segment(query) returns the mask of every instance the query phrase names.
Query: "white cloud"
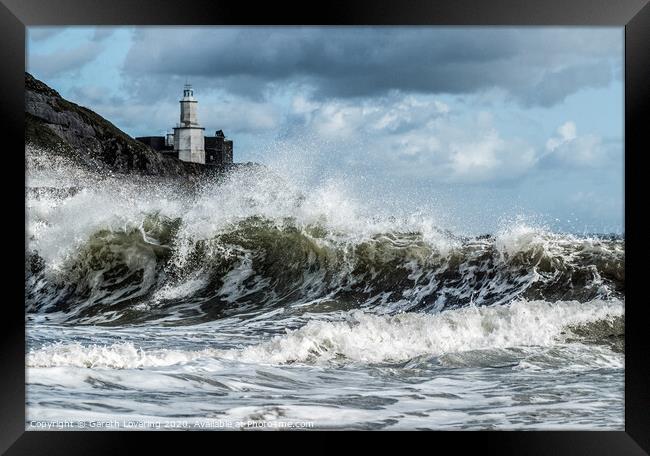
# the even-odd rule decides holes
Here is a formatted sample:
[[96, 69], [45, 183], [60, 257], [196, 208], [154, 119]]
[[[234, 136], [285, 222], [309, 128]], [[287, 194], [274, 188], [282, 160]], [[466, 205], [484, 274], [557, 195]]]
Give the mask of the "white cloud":
[[381, 171], [389, 174], [422, 178], [440, 182], [477, 183], [491, 181], [506, 181], [520, 177], [537, 164], [538, 157], [533, 147], [521, 140], [514, 138], [504, 138], [494, 126], [493, 114], [486, 112], [479, 112], [468, 120], [455, 115], [449, 105], [429, 96], [417, 97], [395, 93], [391, 96], [361, 101], [316, 101], [307, 99], [302, 96], [294, 98], [292, 103], [293, 115], [301, 119], [306, 129], [313, 131], [323, 140], [330, 143], [339, 141], [343, 146], [334, 148], [344, 155], [341, 160], [346, 163], [364, 164], [368, 166], [381, 167]]
[[553, 151], [562, 145], [575, 139], [577, 135], [577, 131], [575, 123], [571, 121], [568, 121], [563, 124], [557, 129], [558, 136], [550, 138], [547, 142], [546, 146], [548, 150]]
[[536, 155], [534, 149], [521, 141], [503, 139], [496, 130], [491, 129], [480, 135], [477, 139], [459, 143], [451, 143], [450, 148], [453, 152], [450, 165], [451, 172], [449, 180], [462, 181], [470, 181], [474, 182], [499, 179], [508, 180], [520, 176], [534, 166], [536, 162]]
[[608, 152], [601, 137], [593, 134], [578, 135], [578, 131], [575, 122], [568, 121], [558, 127], [556, 136], [549, 138], [546, 144], [547, 154], [547, 159], [569, 165], [593, 167], [603, 165], [607, 159]]

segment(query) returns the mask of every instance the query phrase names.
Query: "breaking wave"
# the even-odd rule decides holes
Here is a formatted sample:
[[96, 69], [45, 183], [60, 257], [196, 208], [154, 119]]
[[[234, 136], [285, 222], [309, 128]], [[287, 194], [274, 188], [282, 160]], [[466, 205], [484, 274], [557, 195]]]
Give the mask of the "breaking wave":
[[323, 428], [482, 428], [588, 424], [623, 426], [625, 243], [624, 237], [559, 234], [526, 219], [505, 221], [492, 234], [463, 233], [424, 197], [399, 196], [399, 202], [363, 197], [345, 178], [308, 182], [295, 175], [246, 165], [227, 175], [192, 180], [92, 174], [60, 159], [28, 155], [28, 248], [25, 267], [27, 329], [28, 422], [69, 416], [104, 417], [147, 416], [195, 419], [213, 416], [246, 420], [262, 417], [315, 420]]
[[[524, 361], [530, 365], [534, 360], [526, 358], [525, 346], [550, 347], [568, 340], [586, 340], [578, 329], [595, 322], [612, 323], [622, 319], [624, 311], [623, 302], [595, 300], [586, 303], [568, 302], [518, 301], [502, 306], [478, 307], [473, 306], [445, 311], [435, 314], [405, 313], [392, 316], [369, 314], [358, 310], [348, 313], [338, 321], [311, 321], [301, 327], [258, 344], [230, 350], [208, 348], [195, 351], [161, 349], [149, 350], [138, 349], [131, 341], [109, 345], [53, 344], [31, 351], [27, 356], [27, 365], [31, 367], [53, 367], [68, 366], [92, 368], [119, 368], [163, 367], [215, 358], [265, 364], [344, 362], [378, 363], [407, 361], [424, 356], [442, 357], [442, 362], [448, 364], [471, 364], [471, 358], [459, 354], [480, 350], [489, 350], [502, 357], [507, 354], [516, 363]], [[610, 356], [600, 359], [604, 363], [621, 364], [621, 357], [610, 351]], [[500, 350], [518, 348], [523, 350], [506, 352]], [[484, 352], [479, 359], [485, 364], [486, 357]], [[494, 363], [494, 355], [487, 360]]]
[[331, 182], [305, 193], [266, 170], [246, 170], [188, 190], [180, 184], [104, 178], [100, 184], [55, 189], [42, 187], [28, 192], [30, 245], [25, 274], [28, 311], [79, 323], [134, 323], [171, 317], [178, 324], [208, 321], [233, 316], [253, 315], [288, 306], [296, 312], [362, 309], [391, 314], [407, 311], [435, 312], [459, 307], [507, 304], [514, 299], [587, 302], [596, 299], [622, 298], [624, 291], [624, 238], [558, 234], [514, 221], [494, 235], [460, 236], [436, 227], [435, 221], [418, 213], [387, 217], [346, 195], [344, 183]]

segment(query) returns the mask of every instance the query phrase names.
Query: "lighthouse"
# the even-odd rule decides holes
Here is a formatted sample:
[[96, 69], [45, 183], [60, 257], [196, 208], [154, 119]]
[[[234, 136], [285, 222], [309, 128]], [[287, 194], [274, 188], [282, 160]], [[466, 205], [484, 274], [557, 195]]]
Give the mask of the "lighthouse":
[[197, 101], [194, 97], [194, 93], [191, 85], [186, 84], [183, 93], [183, 97], [180, 101], [180, 122], [174, 129], [174, 134], [173, 138], [174, 150], [178, 154], [178, 158], [183, 161], [205, 164], [205, 153], [204, 128], [199, 125], [197, 114]]
[[174, 156], [183, 161], [212, 166], [228, 166], [233, 164], [233, 141], [227, 138], [222, 130], [217, 130], [214, 136], [205, 136], [204, 129], [198, 122], [197, 109], [198, 102], [194, 97], [194, 92], [191, 85], [185, 84], [183, 92], [183, 96], [180, 101], [180, 121], [173, 129], [173, 133], [168, 133], [164, 136], [154, 136], [136, 137], [138, 141], [167, 156]]

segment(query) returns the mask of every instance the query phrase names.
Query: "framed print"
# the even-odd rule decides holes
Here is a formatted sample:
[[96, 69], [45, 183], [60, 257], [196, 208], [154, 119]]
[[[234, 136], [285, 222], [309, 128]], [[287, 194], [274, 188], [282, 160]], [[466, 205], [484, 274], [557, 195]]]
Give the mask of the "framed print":
[[17, 291], [4, 305], [3, 449], [9, 454], [115, 453], [137, 439], [237, 437], [242, 430], [263, 438], [286, 431], [308, 437], [324, 431], [373, 431], [384, 438], [392, 431], [428, 431], [463, 448], [471, 442], [512, 454], [643, 454], [648, 451], [648, 366], [644, 333], [642, 200], [639, 196], [649, 94], [650, 6], [643, 0], [618, 2], [415, 2], [406, 5], [360, 2], [323, 6], [318, 12], [267, 6], [256, 9], [226, 2], [52, 2], [3, 0], [1, 11], [6, 167], [25, 169], [7, 187], [7, 207], [24, 217], [24, 243], [5, 243], [25, 265], [22, 279], [8, 266], [6, 288]]

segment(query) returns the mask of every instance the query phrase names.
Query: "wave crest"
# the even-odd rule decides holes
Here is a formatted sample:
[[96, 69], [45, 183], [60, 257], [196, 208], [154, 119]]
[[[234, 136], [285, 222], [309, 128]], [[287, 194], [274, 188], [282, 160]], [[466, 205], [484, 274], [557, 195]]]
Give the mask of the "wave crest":
[[[503, 306], [469, 307], [445, 311], [437, 314], [405, 313], [392, 316], [353, 311], [336, 321], [314, 320], [299, 328], [255, 345], [237, 349], [206, 349], [194, 351], [168, 350], [141, 350], [129, 341], [106, 346], [71, 344], [52, 344], [29, 352], [26, 363], [30, 367], [51, 367], [68, 366], [92, 368], [118, 368], [160, 367], [191, 362], [206, 358], [268, 364], [351, 362], [370, 363], [391, 363], [409, 361], [423, 356], [448, 357], [442, 363], [462, 366], [472, 362], [471, 352], [478, 350], [495, 350], [528, 347], [555, 347], [564, 341], [579, 341], [598, 344], [603, 342], [570, 329], [595, 323], [610, 324], [625, 313], [623, 302], [595, 300], [587, 303], [570, 302], [518, 301]], [[543, 361], [535, 358], [527, 359], [524, 352], [511, 352], [518, 355], [512, 359], [538, 364]], [[620, 363], [620, 356], [609, 352], [612, 362]], [[483, 354], [478, 360], [490, 359]], [[465, 353], [471, 356], [450, 356]]]
[[504, 246], [504, 237], [461, 238], [441, 232], [442, 243], [429, 240], [420, 232], [386, 232], [355, 239], [321, 225], [302, 226], [292, 219], [273, 220], [260, 217], [251, 217], [225, 226], [207, 239], [179, 238], [177, 234], [183, 221], [154, 215], [146, 217], [141, 226], [116, 231], [102, 230], [95, 233], [54, 273], [33, 255], [28, 266], [28, 309], [32, 311], [65, 311], [70, 318], [83, 322], [102, 315], [121, 322], [155, 318], [167, 315], [181, 305], [188, 307], [185, 315], [202, 321], [283, 306], [330, 302], [341, 308], [376, 308], [389, 312], [413, 310], [434, 311], [462, 306], [503, 304], [517, 298], [586, 301], [601, 297], [621, 297], [624, 289], [623, 240], [585, 239], [534, 231], [535, 241]]

